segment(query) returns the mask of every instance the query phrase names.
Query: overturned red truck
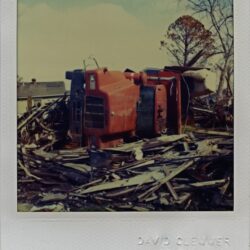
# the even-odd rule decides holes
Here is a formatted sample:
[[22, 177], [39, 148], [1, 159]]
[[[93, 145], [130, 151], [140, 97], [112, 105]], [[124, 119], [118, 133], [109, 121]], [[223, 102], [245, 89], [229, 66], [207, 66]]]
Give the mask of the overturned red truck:
[[[193, 85], [188, 84], [182, 75], [184, 69], [179, 67], [166, 67], [162, 70], [154, 69], [149, 69], [139, 73], [136, 73], [130, 70], [121, 71], [111, 71], [106, 68], [91, 70], [76, 70], [66, 72], [66, 78], [71, 80], [71, 86], [69, 106], [70, 114], [70, 134], [72, 141], [80, 146], [87, 146], [93, 148], [97, 148], [114, 147], [135, 136], [146, 138], [154, 137], [163, 133], [173, 134], [177, 134], [181, 133], [182, 121], [183, 114], [186, 115], [183, 108], [187, 104]], [[186, 88], [185, 92], [182, 88]]]

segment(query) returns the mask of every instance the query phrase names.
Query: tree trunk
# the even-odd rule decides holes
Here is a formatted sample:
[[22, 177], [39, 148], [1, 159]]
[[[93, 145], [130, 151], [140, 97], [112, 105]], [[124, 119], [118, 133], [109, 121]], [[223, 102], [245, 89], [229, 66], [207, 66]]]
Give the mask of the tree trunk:
[[225, 76], [227, 68], [228, 62], [228, 58], [226, 58], [224, 63], [223, 66], [222, 68], [221, 66], [221, 72], [219, 82], [217, 93], [217, 99], [221, 99], [224, 85], [225, 80]]

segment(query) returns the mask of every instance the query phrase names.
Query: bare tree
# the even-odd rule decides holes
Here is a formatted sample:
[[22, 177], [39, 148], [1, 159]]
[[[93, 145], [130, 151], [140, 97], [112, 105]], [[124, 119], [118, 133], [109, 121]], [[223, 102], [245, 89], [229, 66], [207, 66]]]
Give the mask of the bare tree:
[[210, 29], [212, 32], [215, 39], [215, 44], [217, 49], [217, 53], [222, 56], [217, 66], [220, 71], [220, 77], [218, 87], [218, 96], [221, 96], [225, 81], [225, 80], [230, 81], [231, 77], [233, 73], [233, 60], [234, 46], [233, 23], [233, 0], [188, 0], [192, 8], [196, 14], [204, 15], [209, 20], [211, 25]]
[[191, 16], [186, 15], [179, 17], [174, 23], [170, 24], [164, 36], [164, 40], [161, 41], [161, 48], [165, 48], [170, 55], [174, 58], [178, 65], [183, 66], [192, 66], [197, 63], [202, 64], [202, 62], [212, 55], [214, 54], [214, 45], [213, 47], [214, 40], [210, 31], [206, 29], [202, 23]]

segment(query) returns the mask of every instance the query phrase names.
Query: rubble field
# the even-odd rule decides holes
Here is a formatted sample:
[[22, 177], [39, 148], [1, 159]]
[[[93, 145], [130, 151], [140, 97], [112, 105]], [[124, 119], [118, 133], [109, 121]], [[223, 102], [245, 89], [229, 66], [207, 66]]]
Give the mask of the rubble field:
[[[74, 148], [67, 134], [68, 126], [66, 120], [67, 113], [66, 108], [67, 98], [63, 97], [44, 106], [38, 107], [33, 107], [32, 111], [18, 117], [17, 170], [17, 187], [18, 211], [36, 212], [41, 211], [69, 212], [76, 211], [218, 211], [233, 210], [233, 147], [234, 143], [232, 129], [224, 128], [218, 128], [208, 129], [208, 115], [210, 120], [218, 114], [207, 107], [201, 106], [201, 101], [192, 108], [199, 120], [206, 121], [206, 126], [202, 127], [185, 126], [184, 134], [177, 135], [163, 135], [152, 139], [138, 138], [131, 142], [125, 143], [115, 148], [109, 148], [101, 150], [90, 150], [85, 147]], [[220, 117], [213, 120], [218, 123]]]

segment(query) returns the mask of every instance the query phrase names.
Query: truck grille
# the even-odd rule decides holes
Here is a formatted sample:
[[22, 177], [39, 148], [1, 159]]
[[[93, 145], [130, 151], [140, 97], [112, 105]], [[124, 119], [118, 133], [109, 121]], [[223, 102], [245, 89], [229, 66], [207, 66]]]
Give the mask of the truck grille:
[[104, 119], [105, 121], [104, 112], [104, 102], [103, 98], [91, 96], [86, 96], [85, 116], [85, 127], [88, 128], [104, 128]]

